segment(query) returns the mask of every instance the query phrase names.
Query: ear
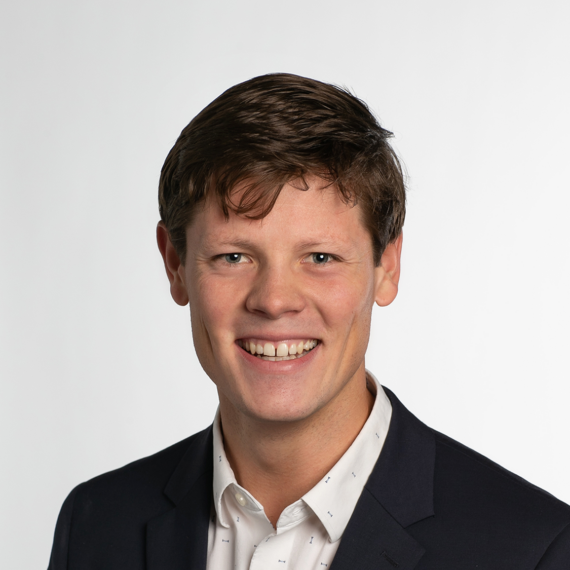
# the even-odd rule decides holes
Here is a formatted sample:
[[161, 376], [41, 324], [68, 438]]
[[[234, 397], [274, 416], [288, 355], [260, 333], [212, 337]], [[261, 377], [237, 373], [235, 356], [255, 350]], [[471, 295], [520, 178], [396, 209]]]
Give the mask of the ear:
[[175, 302], [182, 306], [186, 305], [189, 301], [184, 279], [184, 268], [176, 251], [171, 241], [168, 230], [161, 220], [157, 226], [157, 238], [158, 246], [164, 262], [165, 268], [170, 284], [170, 289], [171, 295]]
[[400, 264], [403, 235], [401, 232], [397, 239], [388, 244], [381, 258], [380, 265], [375, 268], [376, 276], [375, 302], [380, 306], [387, 306], [394, 300], [397, 294], [400, 274]]

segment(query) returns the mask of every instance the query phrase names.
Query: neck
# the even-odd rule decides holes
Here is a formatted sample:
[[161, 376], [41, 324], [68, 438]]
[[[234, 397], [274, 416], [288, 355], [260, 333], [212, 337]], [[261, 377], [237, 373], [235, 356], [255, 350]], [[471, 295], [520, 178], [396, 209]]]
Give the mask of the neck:
[[220, 408], [225, 452], [239, 484], [249, 491], [264, 507], [265, 512], [274, 528], [281, 513], [286, 507], [299, 499], [317, 484], [338, 461], [354, 441], [370, 414], [375, 398], [367, 389], [365, 369], [363, 365], [337, 396], [325, 406], [308, 417], [293, 422], [270, 422], [251, 417], [239, 412], [226, 400], [220, 396]]

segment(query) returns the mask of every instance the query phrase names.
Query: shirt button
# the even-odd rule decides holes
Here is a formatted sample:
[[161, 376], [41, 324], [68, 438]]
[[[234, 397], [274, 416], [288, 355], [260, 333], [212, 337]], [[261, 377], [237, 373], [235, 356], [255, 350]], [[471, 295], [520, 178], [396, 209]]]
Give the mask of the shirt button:
[[244, 506], [247, 504], [247, 501], [245, 497], [242, 493], [238, 491], [238, 492], [235, 493], [235, 498], [239, 505]]

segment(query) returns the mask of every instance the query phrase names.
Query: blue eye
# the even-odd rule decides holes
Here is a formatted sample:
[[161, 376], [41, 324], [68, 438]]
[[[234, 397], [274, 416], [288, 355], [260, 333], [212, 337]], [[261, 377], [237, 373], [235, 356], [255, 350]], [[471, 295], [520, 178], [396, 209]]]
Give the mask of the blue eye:
[[242, 254], [238, 253], [233, 253], [229, 254], [226, 254], [224, 257], [225, 261], [231, 264], [235, 264], [240, 262], [242, 259]]
[[322, 253], [313, 253], [312, 255], [313, 261], [314, 263], [319, 264], [325, 264], [330, 261], [332, 257], [330, 254]]

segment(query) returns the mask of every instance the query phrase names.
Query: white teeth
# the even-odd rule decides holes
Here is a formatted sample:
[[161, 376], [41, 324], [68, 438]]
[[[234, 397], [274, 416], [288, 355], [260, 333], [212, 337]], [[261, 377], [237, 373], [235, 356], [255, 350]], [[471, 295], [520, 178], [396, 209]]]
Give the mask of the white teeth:
[[265, 343], [264, 347], [263, 348], [263, 354], [267, 356], [275, 356], [276, 351], [274, 346], [270, 343]]
[[318, 345], [318, 341], [313, 339], [304, 342], [300, 341], [298, 344], [294, 343], [288, 346], [286, 342], [279, 342], [276, 348], [273, 343], [268, 342], [263, 345], [259, 344], [252, 340], [246, 340], [238, 339], [237, 344], [245, 350], [265, 360], [277, 361], [286, 360], [292, 360], [303, 356]]
[[300, 358], [305, 355], [290, 355], [282, 357], [261, 355], [258, 355], [258, 359], [259, 358], [263, 360], [276, 362], [274, 361], [280, 361], [293, 360], [297, 358]]
[[283, 357], [288, 355], [289, 351], [288, 347], [286, 343], [280, 343], [277, 348], [276, 355], [279, 357]]

